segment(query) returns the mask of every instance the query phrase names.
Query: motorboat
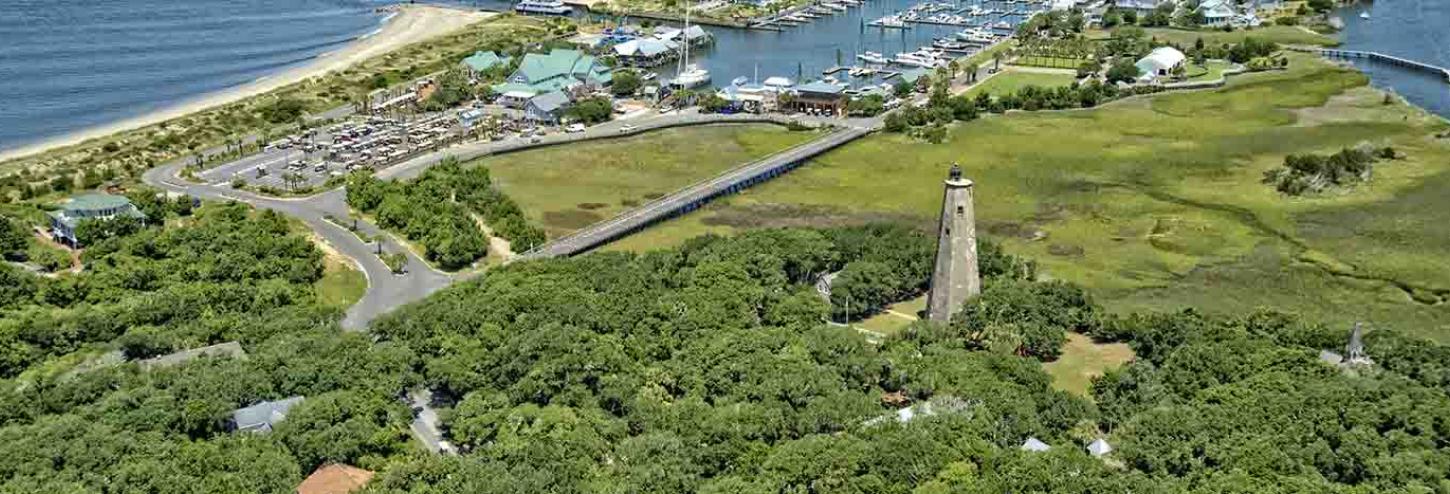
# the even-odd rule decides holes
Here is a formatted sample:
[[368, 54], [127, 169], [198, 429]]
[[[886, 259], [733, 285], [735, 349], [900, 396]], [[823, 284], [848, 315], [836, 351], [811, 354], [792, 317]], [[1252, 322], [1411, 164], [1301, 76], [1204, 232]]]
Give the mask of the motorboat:
[[871, 25], [889, 28], [905, 28], [906, 24], [905, 23], [900, 15], [889, 15], [872, 22]]
[[989, 44], [994, 42], [997, 37], [991, 33], [978, 28], [971, 28], [955, 34], [958, 39], [966, 42], [980, 44]]
[[962, 42], [941, 38], [933, 41], [932, 46], [939, 49], [961, 51], [969, 49], [971, 45]]
[[749, 78], [744, 76], [740, 76], [732, 80], [731, 83], [734, 86], [741, 86], [749, 82]]
[[522, 0], [514, 5], [514, 11], [524, 13], [531, 13], [553, 15], [566, 15], [572, 13], [572, 8], [566, 5], [560, 0]]
[[867, 63], [883, 65], [888, 64], [889, 60], [880, 53], [871, 51], [867, 51], [857, 56], [857, 58]]
[[1371, 15], [1368, 11], [1364, 11], [1358, 16], [1362, 19], [1366, 20], [1371, 19]]
[[936, 53], [925, 49], [921, 49], [914, 52], [908, 52], [897, 54], [893, 60], [893, 62], [900, 65], [927, 68], [931, 69], [941, 66], [942, 62]]

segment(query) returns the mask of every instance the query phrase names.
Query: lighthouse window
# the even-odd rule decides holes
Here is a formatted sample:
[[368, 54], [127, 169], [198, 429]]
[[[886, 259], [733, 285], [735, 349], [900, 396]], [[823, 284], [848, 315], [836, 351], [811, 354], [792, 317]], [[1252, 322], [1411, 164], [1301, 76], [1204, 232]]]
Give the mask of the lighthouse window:
[[956, 214], [960, 216], [964, 214], [964, 207], [962, 206], [957, 206], [956, 210]]

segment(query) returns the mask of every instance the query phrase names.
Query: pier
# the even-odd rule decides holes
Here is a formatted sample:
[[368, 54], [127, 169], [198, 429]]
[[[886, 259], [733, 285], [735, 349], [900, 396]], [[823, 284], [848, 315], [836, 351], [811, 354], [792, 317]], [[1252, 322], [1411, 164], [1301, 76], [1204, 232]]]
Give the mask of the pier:
[[1342, 58], [1352, 58], [1367, 59], [1388, 64], [1400, 66], [1443, 76], [1448, 84], [1450, 81], [1450, 69], [1417, 61], [1375, 52], [1333, 49], [1317, 49], [1320, 54], [1327, 57]]
[[784, 174], [800, 166], [813, 157], [869, 134], [873, 129], [860, 127], [851, 127], [833, 132], [818, 139], [728, 171], [716, 177], [692, 185], [603, 222], [597, 223], [568, 236], [551, 241], [522, 255], [523, 259], [534, 259], [573, 256], [639, 231], [660, 221], [696, 210], [717, 198], [736, 193]]

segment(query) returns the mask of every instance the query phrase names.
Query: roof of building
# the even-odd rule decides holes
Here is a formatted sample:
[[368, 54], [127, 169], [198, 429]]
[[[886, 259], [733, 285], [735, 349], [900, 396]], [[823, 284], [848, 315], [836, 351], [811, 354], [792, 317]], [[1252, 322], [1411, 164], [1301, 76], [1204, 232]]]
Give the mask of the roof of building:
[[362, 488], [371, 480], [375, 473], [371, 471], [343, 464], [331, 464], [320, 467], [296, 487], [297, 494], [348, 494]]
[[786, 77], [778, 76], [773, 76], [765, 79], [762, 84], [769, 87], [773, 87], [782, 88], [789, 87], [794, 85], [792, 80]]
[[794, 87], [797, 92], [804, 92], [826, 94], [842, 94], [846, 87], [842, 85], [828, 83], [823, 81], [815, 81]]
[[522, 75], [528, 84], [536, 85], [543, 82], [570, 76], [575, 79], [607, 84], [611, 80], [609, 69], [598, 62], [596, 58], [576, 50], [554, 49], [547, 54], [532, 53], [525, 55], [519, 66], [518, 75]]
[[86, 210], [92, 211], [110, 209], [127, 206], [131, 204], [130, 200], [124, 196], [113, 195], [102, 193], [91, 193], [72, 197], [70, 200], [61, 205], [62, 209], [67, 211]]
[[570, 102], [568, 95], [561, 91], [553, 91], [537, 95], [528, 101], [529, 105], [540, 111], [552, 113], [568, 105]]
[[710, 36], [709, 33], [704, 30], [700, 25], [691, 25], [683, 30], [683, 34], [687, 40], [694, 40]]
[[928, 76], [931, 72], [927, 69], [919, 67], [915, 67], [901, 71], [898, 76], [902, 81], [910, 84], [914, 84], [923, 77]]
[[472, 70], [476, 72], [482, 72], [502, 64], [506, 64], [510, 61], [510, 57], [502, 57], [492, 51], [478, 51], [461, 62], [466, 65]]
[[638, 56], [653, 57], [670, 51], [677, 48], [677, 44], [671, 41], [648, 38], [641, 38], [614, 45], [613, 49], [617, 56], [631, 57]]
[[285, 419], [287, 414], [290, 409], [304, 400], [303, 396], [295, 396], [280, 400], [263, 402], [250, 406], [238, 409], [233, 412], [233, 420], [238, 431], [270, 432], [276, 424]]
[[668, 26], [658, 26], [654, 28], [653, 35], [659, 39], [674, 39], [681, 35], [682, 30], [680, 29]]
[[1029, 437], [1020, 447], [1021, 450], [1035, 452], [1041, 452], [1048, 451], [1051, 447], [1034, 437]]
[[241, 359], [246, 359], [246, 354], [240, 344], [234, 341], [209, 346], [185, 350], [141, 361], [141, 367], [149, 370], [159, 367], [167, 367], [177, 365], [201, 357], [229, 357]]
[[1153, 74], [1160, 70], [1166, 70], [1181, 64], [1186, 58], [1184, 54], [1175, 48], [1165, 46], [1153, 49], [1149, 54], [1138, 61], [1135, 65], [1143, 72], [1149, 74]]
[[1238, 13], [1231, 0], [1205, 0], [1200, 3], [1198, 8], [1206, 17], [1211, 18], [1231, 17]]
[[1110, 453], [1113, 449], [1104, 439], [1098, 438], [1087, 446], [1087, 451], [1094, 456], [1102, 456]]

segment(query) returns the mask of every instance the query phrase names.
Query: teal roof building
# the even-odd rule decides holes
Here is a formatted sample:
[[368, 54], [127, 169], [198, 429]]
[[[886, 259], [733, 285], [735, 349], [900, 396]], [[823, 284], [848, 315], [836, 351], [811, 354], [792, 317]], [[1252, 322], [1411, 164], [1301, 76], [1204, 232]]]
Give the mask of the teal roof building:
[[577, 85], [600, 87], [609, 85], [612, 81], [611, 69], [592, 56], [577, 50], [555, 49], [547, 54], [530, 53], [524, 56], [517, 70], [508, 78], [507, 82], [493, 86], [493, 91], [498, 94], [513, 93], [531, 93], [535, 95], [567, 89]]
[[472, 73], [476, 74], [484, 72], [499, 66], [506, 66], [510, 61], [512, 57], [501, 56], [493, 51], [478, 51], [461, 61], [462, 65]]
[[51, 235], [56, 241], [73, 246], [79, 245], [74, 232], [81, 221], [90, 219], [105, 220], [123, 216], [145, 220], [145, 216], [126, 197], [100, 193], [77, 196], [62, 204], [60, 209], [48, 213], [51, 221]]

